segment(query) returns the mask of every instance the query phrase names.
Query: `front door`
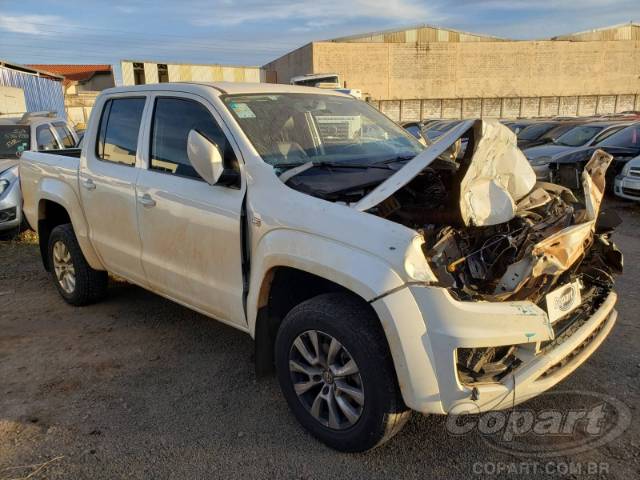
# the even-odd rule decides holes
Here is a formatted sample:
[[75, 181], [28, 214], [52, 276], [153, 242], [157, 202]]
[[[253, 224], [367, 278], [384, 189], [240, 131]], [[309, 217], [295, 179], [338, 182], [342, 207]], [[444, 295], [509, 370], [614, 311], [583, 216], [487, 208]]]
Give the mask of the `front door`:
[[221, 128], [213, 108], [206, 100], [194, 95], [174, 93], [153, 98], [153, 110], [148, 137], [147, 169], [141, 169], [137, 182], [138, 217], [142, 246], [142, 262], [149, 286], [159, 292], [199, 310], [219, 320], [246, 326], [243, 304], [243, 284], [240, 229], [243, 188], [207, 184], [192, 167], [187, 157], [187, 140], [190, 129], [195, 129], [222, 149], [226, 162], [237, 165], [237, 157], [227, 135]]
[[146, 99], [145, 95], [132, 97], [122, 96], [108, 99], [102, 106], [99, 126], [94, 126], [92, 131], [87, 133], [86, 155], [81, 161], [79, 184], [84, 210], [90, 228], [89, 235], [93, 245], [107, 269], [140, 284], [144, 284], [145, 278], [140, 258], [141, 252], [141, 245], [137, 221], [135, 185], [140, 169], [136, 167], [139, 138]]

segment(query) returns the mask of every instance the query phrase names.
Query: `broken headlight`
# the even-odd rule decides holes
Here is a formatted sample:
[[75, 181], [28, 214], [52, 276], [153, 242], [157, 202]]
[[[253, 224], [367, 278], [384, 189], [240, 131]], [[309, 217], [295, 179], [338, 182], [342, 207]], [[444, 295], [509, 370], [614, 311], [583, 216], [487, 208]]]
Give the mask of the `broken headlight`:
[[509, 373], [520, 364], [520, 360], [515, 356], [516, 346], [487, 347], [481, 348], [458, 348], [456, 351], [456, 365], [459, 381], [464, 384], [468, 384], [482, 382], [497, 382]]

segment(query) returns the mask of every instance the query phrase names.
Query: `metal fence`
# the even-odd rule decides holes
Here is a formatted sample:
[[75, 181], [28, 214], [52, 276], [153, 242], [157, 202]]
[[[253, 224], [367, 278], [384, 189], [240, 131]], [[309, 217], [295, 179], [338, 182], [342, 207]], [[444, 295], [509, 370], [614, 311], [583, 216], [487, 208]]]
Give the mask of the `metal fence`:
[[397, 100], [378, 100], [369, 102], [395, 121], [412, 121], [433, 118], [447, 118], [451, 119], [470, 118], [531, 118], [540, 117], [604, 115], [636, 110], [640, 109], [640, 94], [630, 93], [629, 94], [595, 95], [557, 97], [497, 98], [435, 99]]
[[61, 117], [66, 118], [63, 89], [61, 82], [42, 77], [29, 73], [11, 69], [0, 65], [0, 86], [20, 87], [24, 92], [26, 105], [28, 111], [55, 111]]

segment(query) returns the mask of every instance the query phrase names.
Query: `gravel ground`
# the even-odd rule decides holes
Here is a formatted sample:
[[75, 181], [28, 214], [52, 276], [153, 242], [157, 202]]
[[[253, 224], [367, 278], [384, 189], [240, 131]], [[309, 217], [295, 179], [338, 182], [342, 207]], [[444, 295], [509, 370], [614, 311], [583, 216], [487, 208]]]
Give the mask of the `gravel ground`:
[[[583, 366], [553, 390], [592, 392], [611, 396], [629, 406], [632, 422], [623, 435], [596, 449], [546, 460], [535, 454], [516, 456], [495, 450], [476, 432], [458, 437], [447, 433], [444, 417], [414, 415], [405, 429], [386, 445], [366, 454], [342, 455], [320, 444], [302, 430], [288, 410], [274, 378], [255, 380], [251, 358], [252, 342], [248, 336], [127, 283], [113, 281], [107, 301], [85, 308], [71, 308], [61, 300], [40, 264], [37, 246], [26, 241], [0, 244], [0, 479], [9, 478], [130, 478], [333, 478], [468, 478], [481, 473], [491, 475], [499, 468], [515, 468], [526, 477], [564, 476], [565, 469], [547, 466], [565, 464], [584, 469], [588, 462], [595, 462], [604, 478], [640, 478], [640, 430], [637, 418], [640, 401], [640, 329], [638, 325], [640, 270], [640, 206], [610, 200], [608, 207], [617, 209], [624, 219], [614, 238], [625, 255], [626, 271], [618, 282], [620, 318], [611, 336]], [[525, 407], [533, 409], [542, 408], [544, 399], [530, 400]], [[541, 471], [521, 470], [539, 462], [544, 466]], [[579, 402], [580, 395], [566, 396], [566, 403]], [[552, 446], [556, 440], [542, 438]]]

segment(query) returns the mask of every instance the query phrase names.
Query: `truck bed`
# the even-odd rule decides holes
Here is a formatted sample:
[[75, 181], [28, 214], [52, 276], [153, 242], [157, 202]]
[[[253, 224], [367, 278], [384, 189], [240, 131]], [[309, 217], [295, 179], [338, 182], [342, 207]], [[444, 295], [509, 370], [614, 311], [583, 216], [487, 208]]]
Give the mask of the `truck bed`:
[[78, 176], [80, 149], [65, 149], [47, 152], [25, 151], [18, 163], [19, 167], [21, 188], [23, 197], [23, 211], [29, 223], [33, 227], [37, 226], [39, 202], [43, 184], [53, 185], [53, 190], [65, 197], [65, 201], [79, 203]]

